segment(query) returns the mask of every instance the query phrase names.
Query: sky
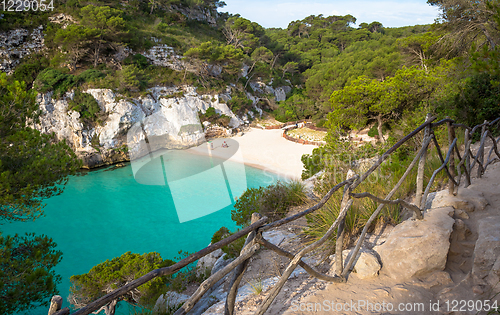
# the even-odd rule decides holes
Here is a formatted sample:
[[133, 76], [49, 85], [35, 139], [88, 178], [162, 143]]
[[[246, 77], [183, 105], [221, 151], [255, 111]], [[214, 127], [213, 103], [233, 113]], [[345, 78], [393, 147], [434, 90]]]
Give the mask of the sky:
[[421, 24], [431, 24], [438, 16], [438, 9], [427, 4], [426, 0], [387, 0], [383, 1], [353, 0], [332, 0], [328, 1], [322, 0], [312, 0], [308, 1], [292, 0], [223, 0], [227, 4], [218, 12], [228, 12], [232, 14], [239, 13], [241, 16], [259, 24], [266, 28], [277, 27], [286, 28], [291, 21], [300, 20], [310, 15], [316, 15], [323, 14], [323, 16], [352, 14], [357, 20], [357, 25], [364, 22], [370, 23], [376, 21], [382, 23], [384, 27], [396, 27]]

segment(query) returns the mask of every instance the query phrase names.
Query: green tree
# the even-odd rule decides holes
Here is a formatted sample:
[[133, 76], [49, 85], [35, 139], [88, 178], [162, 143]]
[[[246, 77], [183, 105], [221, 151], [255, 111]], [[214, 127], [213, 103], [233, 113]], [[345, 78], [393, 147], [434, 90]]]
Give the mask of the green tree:
[[121, 16], [122, 15], [122, 11], [105, 6], [99, 6], [89, 5], [82, 8], [80, 12], [82, 17], [81, 23], [93, 33], [92, 39], [94, 59], [94, 66], [98, 65], [101, 50], [105, 47], [108, 47], [114, 41], [118, 41], [125, 28], [125, 22]]
[[235, 16], [228, 19], [225, 24], [223, 31], [224, 36], [226, 37], [226, 41], [228, 45], [231, 45], [235, 48], [240, 48], [246, 52], [249, 53], [256, 48], [259, 42], [260, 37], [264, 35], [264, 28], [257, 23], [238, 16]]
[[10, 236], [0, 236], [0, 314], [10, 314], [28, 310], [40, 306], [47, 306], [51, 296], [57, 294], [56, 283], [60, 282], [60, 276], [56, 275], [53, 269], [61, 259], [62, 253], [55, 250], [56, 244], [49, 238], [45, 236], [37, 236], [31, 234], [21, 237], [16, 234], [14, 237]]
[[9, 83], [5, 74], [0, 74], [0, 217], [5, 220], [14, 221], [18, 220], [23, 221], [32, 220], [42, 215], [43, 199], [62, 193], [63, 186], [67, 181], [67, 176], [73, 173], [79, 168], [79, 164], [73, 151], [63, 142], [57, 142], [53, 135], [42, 134], [36, 130], [26, 126], [36, 122], [39, 115], [38, 105], [35, 101], [35, 93], [31, 90], [27, 92], [25, 84], [16, 81]]
[[[0, 73], [0, 221], [22, 221], [33, 220], [43, 214], [44, 199], [61, 193], [68, 175], [73, 174], [80, 165], [71, 149], [63, 142], [58, 142], [52, 135], [43, 135], [28, 126], [36, 123], [39, 115], [38, 105], [35, 101], [34, 90], [27, 91], [25, 83], [16, 81], [10, 82], [4, 73]], [[24, 237], [18, 236], [0, 236], [0, 313], [8, 314], [31, 309], [40, 305], [46, 305], [52, 295], [56, 294], [56, 283], [61, 279], [54, 273], [53, 268], [61, 260], [61, 252], [54, 250], [56, 244], [46, 237], [29, 234]]]
[[[70, 278], [71, 284], [69, 300], [71, 304], [78, 308], [84, 307], [89, 303], [138, 278], [153, 270], [173, 265], [174, 261], [162, 259], [159, 253], [153, 252], [141, 255], [128, 252], [111, 260], [108, 260], [93, 267], [88, 273], [80, 275], [75, 275]], [[105, 311], [107, 315], [113, 314], [116, 303], [122, 300], [134, 305], [153, 306], [159, 295], [165, 290], [167, 285], [172, 277], [159, 277], [142, 285], [135, 290], [129, 292], [100, 309]]]
[[438, 74], [429, 74], [423, 70], [404, 67], [396, 72], [396, 75], [381, 82], [377, 80], [362, 76], [355, 80], [349, 85], [340, 90], [333, 92], [331, 99], [333, 111], [328, 115], [330, 124], [334, 127], [345, 127], [355, 129], [365, 127], [368, 121], [375, 119], [377, 123], [377, 128], [381, 141], [385, 143], [382, 131], [382, 125], [386, 122], [393, 122], [400, 118], [404, 111], [410, 111], [418, 107], [423, 102], [427, 101], [435, 90], [438, 79]]
[[448, 32], [443, 37], [441, 41], [443, 43], [442, 49], [447, 51], [449, 55], [453, 55], [467, 53], [471, 47], [473, 42], [480, 46], [485, 44], [492, 48], [500, 43], [500, 31], [494, 17], [498, 10], [499, 0], [488, 1], [460, 0], [427, 0], [430, 5], [437, 6], [441, 11], [441, 24], [438, 26]]
[[57, 31], [54, 40], [55, 43], [61, 46], [63, 50], [67, 52], [70, 64], [70, 68], [74, 70], [78, 62], [85, 56], [89, 49], [88, 46], [92, 38], [100, 35], [97, 29], [90, 29], [78, 24], [69, 24], [66, 28], [62, 28]]

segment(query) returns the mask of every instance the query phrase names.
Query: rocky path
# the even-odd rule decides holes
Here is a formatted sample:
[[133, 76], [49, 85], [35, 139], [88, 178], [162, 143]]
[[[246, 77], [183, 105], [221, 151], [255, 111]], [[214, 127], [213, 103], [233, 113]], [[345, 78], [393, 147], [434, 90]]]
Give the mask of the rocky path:
[[[488, 314], [487, 309], [492, 309], [485, 304], [500, 306], [499, 286], [500, 263], [500, 162], [489, 167], [482, 179], [477, 179], [466, 189], [461, 187], [457, 196], [451, 198], [446, 191], [441, 191], [433, 195], [428, 204], [429, 209], [424, 215], [424, 221], [409, 224], [407, 220], [382, 237], [386, 240], [379, 246], [374, 247], [382, 263], [379, 275], [370, 279], [362, 279], [354, 272], [350, 275], [347, 284], [338, 284], [319, 285], [319, 281], [308, 279], [304, 282], [316, 283], [323, 288], [303, 293], [274, 303], [271, 314], [325, 314], [329, 313], [348, 314]], [[383, 252], [385, 246], [390, 253]], [[443, 234], [436, 237], [431, 236], [439, 233]], [[405, 224], [413, 228], [404, 228]]]
[[[491, 306], [500, 305], [500, 280], [500, 162], [489, 166], [487, 171], [481, 179], [474, 179], [473, 184], [467, 188], [460, 188], [457, 196], [449, 196], [447, 190], [430, 195], [423, 221], [407, 220], [395, 227], [388, 226], [370, 237], [365, 243], [363, 250], [367, 257], [376, 257], [374, 264], [365, 258], [359, 258], [346, 284], [331, 284], [309, 277], [301, 267], [294, 273], [266, 314], [285, 314], [289, 315], [324, 314], [487, 314], [492, 311]], [[241, 294], [236, 305], [237, 314], [253, 314], [264, 299], [272, 284], [276, 282], [280, 273], [288, 263], [287, 259], [275, 257], [273, 252], [262, 250], [250, 265], [250, 270], [245, 274], [246, 286], [240, 290]], [[298, 241], [287, 237], [281, 242], [289, 251], [296, 252], [300, 245]], [[335, 257], [330, 257], [318, 268], [324, 272], [334, 274], [333, 262]], [[223, 314], [224, 300], [210, 308], [205, 314]], [[261, 286], [259, 290], [254, 289], [254, 285]], [[342, 255], [348, 255], [348, 249]]]

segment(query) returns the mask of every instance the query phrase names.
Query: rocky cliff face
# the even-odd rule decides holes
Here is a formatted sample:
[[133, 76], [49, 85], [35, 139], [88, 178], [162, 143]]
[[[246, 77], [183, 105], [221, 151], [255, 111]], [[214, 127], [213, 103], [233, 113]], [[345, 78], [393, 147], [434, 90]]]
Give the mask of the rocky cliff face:
[[40, 51], [45, 47], [44, 44], [43, 27], [41, 26], [31, 31], [31, 32], [25, 29], [18, 29], [5, 32], [0, 32], [0, 71], [3, 71], [10, 75], [16, 66], [20, 63], [21, 59], [33, 53], [36, 53]]
[[[156, 87], [149, 90], [148, 96], [131, 99], [125, 99], [108, 89], [90, 89], [84, 92], [92, 95], [100, 106], [105, 118], [101, 125], [87, 126], [81, 122], [79, 113], [68, 109], [68, 101], [73, 98], [73, 93], [68, 93], [61, 99], [53, 99], [51, 93], [38, 95], [38, 101], [43, 112], [39, 124], [34, 127], [44, 133], [55, 133], [59, 139], [65, 139], [84, 162], [84, 167], [91, 168], [128, 160], [130, 144], [142, 140], [143, 132], [150, 137], [167, 137], [169, 141], [152, 148], [182, 149], [198, 145], [205, 141], [205, 136], [198, 118], [198, 111], [204, 112], [210, 107], [214, 107], [217, 112], [231, 117], [230, 127], [235, 128], [244, 122], [232, 113], [225, 103], [221, 101], [222, 96], [216, 95], [198, 95], [193, 87]], [[134, 126], [140, 127], [141, 131], [135, 135], [132, 131]], [[228, 94], [223, 98], [230, 98]]]

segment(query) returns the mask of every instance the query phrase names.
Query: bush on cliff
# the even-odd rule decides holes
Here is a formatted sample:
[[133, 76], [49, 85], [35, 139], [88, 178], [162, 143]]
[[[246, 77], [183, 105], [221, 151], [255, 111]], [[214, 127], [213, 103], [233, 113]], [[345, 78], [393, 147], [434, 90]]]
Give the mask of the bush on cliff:
[[293, 206], [299, 205], [305, 198], [305, 194], [303, 190], [303, 185], [299, 182], [295, 182], [283, 183], [279, 181], [275, 184], [267, 187], [251, 188], [247, 189], [238, 199], [231, 213], [231, 217], [238, 225], [243, 226], [249, 225], [252, 213], [256, 212], [268, 217], [272, 221], [279, 219], [285, 216], [288, 209]]

